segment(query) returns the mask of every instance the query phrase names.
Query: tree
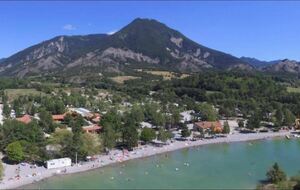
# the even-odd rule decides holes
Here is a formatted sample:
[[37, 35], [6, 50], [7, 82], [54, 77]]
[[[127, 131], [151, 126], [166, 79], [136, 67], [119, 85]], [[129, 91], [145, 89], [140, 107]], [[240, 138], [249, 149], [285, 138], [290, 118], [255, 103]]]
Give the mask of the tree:
[[103, 118], [101, 119], [100, 124], [103, 128], [102, 138], [104, 147], [108, 149], [112, 149], [116, 144], [117, 143], [117, 139], [119, 139], [120, 134], [123, 128], [122, 125], [121, 117], [116, 111], [112, 110], [105, 114]]
[[123, 141], [124, 146], [128, 148], [128, 149], [132, 149], [134, 147], [138, 145], [138, 135], [137, 126], [132, 120], [128, 120], [125, 124], [122, 131]]
[[144, 121], [145, 118], [144, 113], [141, 107], [135, 105], [134, 107], [133, 105], [133, 107], [130, 114], [132, 115], [132, 117], [136, 123], [140, 123], [140, 122]]
[[140, 139], [146, 143], [148, 143], [156, 138], [156, 135], [155, 130], [154, 130], [150, 128], [145, 128], [147, 127], [143, 128], [141, 134]]
[[18, 141], [17, 141], [10, 143], [6, 148], [6, 154], [9, 160], [15, 162], [19, 163], [21, 161], [24, 159], [24, 155], [23, 148], [20, 142]]
[[283, 125], [290, 126], [295, 122], [295, 118], [296, 119], [294, 114], [288, 109], [284, 109], [283, 113], [284, 113]]
[[13, 142], [18, 141], [24, 140], [30, 143], [35, 144], [42, 148], [45, 144], [44, 145], [45, 141], [44, 135], [42, 130], [37, 124], [35, 121], [30, 122], [29, 124], [25, 124], [21, 122], [14, 120], [5, 120], [4, 124], [0, 127], [1, 140], [0, 143], [0, 148], [3, 149], [9, 144]]
[[165, 142], [172, 137], [172, 134], [168, 131], [167, 131], [162, 128], [160, 128], [157, 136], [157, 139], [163, 142]]
[[286, 174], [280, 169], [278, 164], [277, 163], [276, 161], [274, 164], [266, 174], [268, 181], [272, 183], [276, 183], [286, 180]]
[[10, 115], [10, 110], [11, 112], [9, 105], [5, 102], [3, 105], [3, 113], [5, 117], [9, 117]]
[[71, 125], [74, 120], [73, 116], [71, 115], [73, 114], [67, 113], [64, 117], [64, 124], [67, 124], [65, 125], [70, 126], [70, 123]]
[[224, 125], [222, 132], [222, 133], [227, 134], [231, 133], [230, 132], [230, 127], [227, 120], [226, 122], [225, 120]]
[[260, 118], [258, 113], [256, 112], [252, 115], [251, 115], [247, 123], [247, 128], [252, 129], [261, 127], [260, 126]]
[[43, 109], [43, 110], [40, 111], [39, 116], [40, 120], [39, 121], [39, 126], [45, 131], [43, 132], [50, 133], [54, 132], [56, 126], [53, 121], [52, 116], [50, 113]]
[[159, 112], [155, 112], [152, 117], [152, 121], [155, 126], [161, 126], [165, 125], [165, 118], [163, 114]]
[[90, 155], [95, 155], [101, 152], [102, 150], [102, 145], [100, 137], [97, 134], [85, 133], [81, 136], [83, 144], [82, 145], [83, 151], [85, 151], [87, 155], [92, 156]]
[[216, 110], [212, 107], [213, 106], [207, 103], [203, 103], [195, 107], [196, 110], [195, 111], [200, 113], [202, 120], [207, 121], [216, 121], [217, 119], [217, 114]]
[[187, 126], [184, 124], [182, 127], [181, 132], [181, 136], [184, 137], [189, 137], [191, 133]]
[[53, 113], [56, 114], [63, 114], [65, 111], [65, 106], [63, 102], [64, 101], [59, 100], [57, 101], [55, 101]]
[[103, 143], [104, 147], [108, 149], [112, 149], [116, 144], [116, 140], [117, 138], [116, 133], [112, 127], [113, 126], [105, 125], [107, 126], [103, 126], [103, 134], [102, 132]]
[[276, 123], [278, 126], [281, 126], [283, 122], [283, 117], [284, 119], [283, 113], [281, 109], [282, 108], [278, 109], [277, 109], [275, 113]]
[[172, 112], [171, 121], [171, 125], [174, 125], [179, 123], [181, 118], [180, 112], [177, 110], [176, 110]]
[[83, 127], [86, 123], [86, 122], [82, 116], [81, 115], [77, 115], [73, 121], [71, 122], [72, 130], [74, 134], [78, 134], [82, 133], [82, 125]]
[[243, 128], [244, 126], [244, 121], [242, 120], [238, 120], [238, 126], [239, 128]]
[[21, 104], [18, 99], [17, 99], [13, 101], [13, 108], [15, 111], [16, 117], [20, 117], [21, 115], [21, 111], [22, 113], [21, 108], [22, 108]]
[[30, 143], [26, 141], [22, 140], [21, 142], [20, 140], [20, 143], [23, 148], [24, 156], [24, 160], [27, 160], [25, 161], [30, 162], [41, 161], [41, 157], [42, 153], [41, 152], [41, 147], [38, 146], [38, 145], [34, 143]]

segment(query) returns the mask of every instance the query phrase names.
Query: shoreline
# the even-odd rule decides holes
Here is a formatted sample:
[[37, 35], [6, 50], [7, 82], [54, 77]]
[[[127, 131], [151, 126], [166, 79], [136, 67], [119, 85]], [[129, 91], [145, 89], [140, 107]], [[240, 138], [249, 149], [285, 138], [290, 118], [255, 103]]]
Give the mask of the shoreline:
[[[0, 189], [10, 189], [21, 188], [27, 185], [41, 181], [54, 176], [69, 175], [75, 173], [79, 173], [101, 168], [109, 165], [113, 165], [123, 163], [130, 160], [136, 159], [140, 159], [177, 150], [181, 149], [212, 144], [231, 143], [270, 139], [277, 137], [283, 137], [287, 135], [290, 135], [290, 131], [281, 131], [279, 132], [258, 133], [248, 134], [231, 134], [226, 137], [213, 139], [208, 139], [193, 141], [176, 141], [170, 144], [159, 147], [148, 145], [141, 146], [137, 148], [125, 155], [123, 154], [121, 150], [112, 150], [109, 155], [99, 155], [95, 157], [98, 158], [94, 161], [85, 162], [80, 165], [54, 169], [47, 169], [43, 167], [39, 167], [35, 169], [32, 169], [28, 166], [21, 167], [21, 171], [20, 174], [21, 178], [19, 180], [11, 177], [15, 175], [14, 170], [18, 165], [10, 165], [4, 164], [4, 168], [5, 168], [3, 180], [0, 184]], [[36, 173], [37, 175], [31, 177], [31, 173]], [[66, 172], [61, 172], [66, 168]]]

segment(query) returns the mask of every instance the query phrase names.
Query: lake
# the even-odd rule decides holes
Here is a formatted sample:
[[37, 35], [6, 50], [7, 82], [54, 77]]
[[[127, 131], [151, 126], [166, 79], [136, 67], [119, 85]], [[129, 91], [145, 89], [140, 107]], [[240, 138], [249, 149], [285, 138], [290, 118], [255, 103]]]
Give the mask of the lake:
[[279, 164], [289, 176], [298, 174], [300, 155], [300, 140], [272, 139], [274, 140], [264, 140], [248, 142], [242, 142], [226, 144], [215, 144], [198, 147], [179, 150], [164, 154], [141, 159], [133, 160], [119, 164], [113, 165], [87, 172], [57, 177], [53, 177], [43, 181], [22, 188], [49, 189], [57, 188], [64, 189], [76, 188], [80, 189], [85, 188], [113, 188], [122, 189], [126, 188], [130, 189], [135, 188], [206, 188], [239, 188], [255, 188], [259, 180], [265, 179], [265, 173], [271, 167], [274, 162], [278, 162]]

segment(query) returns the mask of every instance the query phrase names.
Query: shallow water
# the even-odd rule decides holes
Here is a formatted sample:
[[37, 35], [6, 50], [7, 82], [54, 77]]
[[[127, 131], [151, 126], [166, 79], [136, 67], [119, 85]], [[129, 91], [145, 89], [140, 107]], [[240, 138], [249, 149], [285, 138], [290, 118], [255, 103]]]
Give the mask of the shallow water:
[[271, 167], [274, 162], [278, 162], [288, 175], [296, 175], [300, 169], [299, 164], [300, 156], [300, 140], [289, 140], [277, 139], [275, 140], [269, 140], [223, 144], [216, 144], [180, 150], [147, 158], [132, 160], [124, 163], [106, 167], [83, 173], [54, 177], [23, 188], [47, 189], [60, 188], [58, 189], [75, 188], [81, 189], [84, 188], [113, 188], [122, 189], [126, 188], [130, 189], [135, 188], [214, 188], [240, 188], [255, 188], [257, 183], [265, 177], [266, 170]]

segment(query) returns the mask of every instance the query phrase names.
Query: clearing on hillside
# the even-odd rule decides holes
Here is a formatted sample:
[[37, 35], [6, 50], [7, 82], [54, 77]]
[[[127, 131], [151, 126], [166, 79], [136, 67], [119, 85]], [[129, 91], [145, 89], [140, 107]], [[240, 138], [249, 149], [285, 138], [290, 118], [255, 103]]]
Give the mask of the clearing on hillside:
[[117, 76], [115, 77], [111, 77], [111, 79], [115, 82], [120, 84], [124, 84], [125, 81], [130, 80], [137, 79], [141, 77], [129, 76]]
[[19, 97], [19, 96], [30, 95], [44, 95], [46, 94], [40, 91], [35, 90], [37, 89], [6, 89], [5, 91], [4, 89], [4, 93], [8, 96], [9, 101], [11, 101]]
[[298, 87], [299, 88], [291, 87], [287, 87], [287, 92], [292, 93], [300, 93], [300, 88]]
[[185, 78], [191, 75], [187, 74], [183, 74], [167, 71], [153, 71], [147, 70], [137, 69], [137, 71], [141, 72], [145, 72], [153, 75], [162, 76], [164, 80], [170, 80], [174, 78]]

